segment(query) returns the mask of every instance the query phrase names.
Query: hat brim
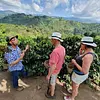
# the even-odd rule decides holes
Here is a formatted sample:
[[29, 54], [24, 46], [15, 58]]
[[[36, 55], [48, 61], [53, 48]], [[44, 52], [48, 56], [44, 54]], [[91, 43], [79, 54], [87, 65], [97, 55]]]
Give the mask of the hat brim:
[[97, 47], [98, 46], [94, 43], [86, 43], [82, 42], [82, 44], [88, 45], [93, 47]]
[[61, 41], [59, 42], [63, 42], [63, 40], [56, 37], [49, 37], [49, 39], [55, 39]]
[[16, 37], [18, 40], [18, 35], [14, 36], [7, 36], [6, 38], [6, 42], [10, 42], [12, 38]]
[[16, 37], [18, 40], [18, 35], [14, 36], [11, 36], [9, 39], [9, 41], [12, 39]]

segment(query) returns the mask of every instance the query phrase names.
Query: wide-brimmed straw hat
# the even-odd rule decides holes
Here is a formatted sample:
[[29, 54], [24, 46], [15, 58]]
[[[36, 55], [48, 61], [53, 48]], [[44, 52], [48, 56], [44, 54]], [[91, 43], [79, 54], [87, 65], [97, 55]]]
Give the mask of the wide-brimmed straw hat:
[[50, 38], [49, 36], [49, 39], [56, 39], [62, 42], [64, 41], [61, 39], [61, 34], [58, 32], [53, 32]]
[[93, 38], [91, 37], [86, 36], [81, 39], [82, 44], [88, 45], [93, 47], [97, 47], [97, 45], [93, 42]]
[[6, 42], [10, 42], [11, 40], [12, 39], [16, 37], [18, 40], [18, 35], [10, 35], [6, 37]]

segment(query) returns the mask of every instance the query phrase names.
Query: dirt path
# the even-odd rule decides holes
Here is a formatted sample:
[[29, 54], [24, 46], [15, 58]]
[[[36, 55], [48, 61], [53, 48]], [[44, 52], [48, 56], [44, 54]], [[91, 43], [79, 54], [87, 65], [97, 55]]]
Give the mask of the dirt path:
[[[11, 91], [10, 93], [6, 92], [4, 93], [0, 93], [0, 100], [49, 100], [51, 99], [47, 99], [44, 94], [45, 94], [47, 88], [47, 84], [45, 80], [45, 77], [33, 77], [24, 79], [23, 78], [24, 82], [25, 82], [30, 85], [30, 87], [23, 90], [24, 91], [19, 92], [15, 90], [12, 88], [11, 87]], [[79, 94], [76, 99], [77, 100], [100, 100], [100, 92], [98, 91], [96, 91], [88, 87], [87, 85], [83, 84], [80, 86], [79, 93]], [[63, 93], [67, 93], [66, 90], [61, 87], [62, 86], [57, 85], [56, 94], [56, 99], [54, 100], [64, 100], [63, 97], [64, 96]], [[5, 78], [9, 81], [7, 82], [10, 84], [9, 82], [10, 82], [9, 78], [7, 79], [7, 77], [8, 75], [4, 73], [6, 72], [2, 73], [0, 72], [0, 79]], [[38, 89], [38, 86], [42, 87], [40, 88], [42, 89]]]

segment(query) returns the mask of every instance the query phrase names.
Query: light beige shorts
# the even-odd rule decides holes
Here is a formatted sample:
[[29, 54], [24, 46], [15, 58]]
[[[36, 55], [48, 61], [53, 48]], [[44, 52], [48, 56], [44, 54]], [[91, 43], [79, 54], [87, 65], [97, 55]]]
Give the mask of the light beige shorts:
[[58, 74], [53, 74], [52, 76], [51, 74], [50, 85], [55, 85], [56, 83], [56, 81]]
[[79, 75], [74, 72], [72, 74], [71, 80], [72, 78], [72, 81], [78, 84], [80, 84], [85, 81], [88, 77], [88, 74], [90, 73], [88, 73], [84, 75]]

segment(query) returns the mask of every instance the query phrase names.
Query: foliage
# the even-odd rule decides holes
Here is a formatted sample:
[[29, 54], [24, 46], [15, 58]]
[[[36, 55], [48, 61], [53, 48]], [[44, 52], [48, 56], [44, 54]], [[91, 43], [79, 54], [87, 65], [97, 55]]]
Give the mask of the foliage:
[[[23, 60], [23, 64], [24, 64], [26, 69], [29, 73], [31, 75], [38, 75], [42, 74], [42, 75], [46, 73], [46, 69], [44, 67], [43, 62], [48, 59], [49, 59], [49, 55], [53, 49], [53, 46], [52, 46], [50, 41], [46, 35], [45, 37], [41, 35], [42, 36], [38, 36], [32, 37], [28, 36], [26, 37], [19, 35], [19, 37], [20, 45], [19, 45], [21, 49], [24, 49], [26, 44], [29, 44], [30, 45], [30, 49], [26, 54], [26, 55]], [[75, 35], [69, 36], [67, 35], [63, 40], [65, 41], [61, 44], [66, 48], [66, 54], [65, 65], [64, 63], [63, 68], [60, 74], [58, 75], [62, 78], [61, 79], [65, 78], [62, 76], [65, 75], [68, 73], [66, 67], [71, 60], [78, 52], [79, 46], [81, 44], [79, 44], [81, 37], [82, 36], [75, 36], [77, 35], [73, 36]], [[100, 73], [100, 69], [99, 65], [100, 66], [96, 60], [91, 67], [90, 72], [90, 77], [95, 80], [96, 83], [99, 84], [100, 84], [99, 77], [100, 79], [99, 71]], [[100, 60], [100, 51], [99, 53], [100, 47], [100, 40], [97, 36], [97, 38], [95, 38], [95, 40], [98, 46], [95, 50], [98, 55], [98, 56]], [[2, 61], [3, 57], [2, 59], [4, 52], [4, 50], [2, 49], [0, 59], [1, 59], [0, 62], [1, 69], [3, 65], [3, 59]], [[3, 40], [2, 40], [3, 42], [2, 43], [5, 41]], [[3, 48], [5, 47], [1, 47]]]
[[[26, 68], [30, 71], [28, 72], [32, 72], [34, 74], [38, 74], [42, 73], [42, 75], [45, 71], [45, 68], [43, 66], [43, 62], [48, 59], [49, 59], [49, 55], [50, 53], [53, 49], [52, 45], [51, 44], [49, 39], [48, 41], [48, 37], [44, 38], [45, 37], [39, 37], [35, 38], [32, 38], [32, 41], [31, 39], [28, 41], [31, 41], [31, 44], [29, 43], [31, 47], [30, 46], [30, 50], [27, 54], [24, 60], [24, 65], [28, 66]], [[65, 63], [63, 67], [63, 73], [59, 75], [62, 75], [62, 79], [64, 74], [66, 74], [67, 70], [66, 71], [66, 66], [71, 60], [78, 52], [79, 44], [79, 42], [81, 38], [80, 36], [68, 36], [63, 40], [65, 41], [61, 44], [66, 48], [66, 56]], [[97, 62], [95, 61], [92, 66], [90, 72], [90, 77], [92, 77], [92, 79], [96, 80], [98, 85], [99, 83], [99, 76], [100, 68]], [[98, 48], [98, 49], [94, 50], [96, 51], [97, 54], [98, 52], [99, 48], [100, 50], [100, 45]], [[23, 43], [22, 46], [20, 45], [21, 47], [27, 43], [24, 44], [24, 41], [21, 42]], [[98, 40], [98, 43], [100, 43], [100, 40]], [[95, 40], [96, 42], [96, 39]]]
[[[34, 16], [29, 16], [23, 15], [22, 18], [25, 17], [26, 22], [24, 22], [24, 19], [19, 21], [18, 22], [23, 21], [23, 26], [22, 24], [18, 25], [19, 24], [15, 21], [17, 23], [11, 24], [0, 24], [0, 67], [2, 71], [2, 69], [4, 65], [4, 61], [3, 57], [4, 53], [4, 48], [6, 47], [6, 43], [5, 39], [7, 35], [12, 34], [18, 34], [19, 38], [19, 42], [21, 49], [24, 49], [26, 44], [28, 44], [30, 45], [30, 49], [26, 54], [23, 60], [23, 64], [24, 64], [26, 69], [29, 73], [31, 75], [37, 75], [44, 74], [46, 73], [46, 69], [44, 68], [43, 63], [46, 59], [49, 59], [49, 55], [53, 49], [53, 45], [52, 47], [50, 40], [48, 38], [49, 34], [53, 32], [54, 31], [58, 31], [62, 33], [64, 42], [62, 44], [66, 49], [66, 56], [65, 63], [63, 66], [63, 68], [60, 74], [59, 74], [62, 79], [63, 79], [63, 75], [64, 75], [69, 72], [67, 72], [66, 66], [71, 60], [78, 52], [80, 41], [84, 33], [86, 32], [89, 34], [84, 34], [86, 35], [90, 35], [94, 32], [92, 29], [96, 28], [97, 26], [98, 30], [97, 33], [94, 34], [99, 34], [99, 35], [94, 36], [94, 39], [96, 43], [98, 46], [99, 47], [95, 48], [95, 52], [99, 55], [98, 56], [100, 60], [100, 46], [99, 25], [97, 24], [83, 24], [76, 22], [78, 23], [71, 21], [66, 21], [60, 18], [54, 18], [43, 16], [38, 17]], [[96, 62], [95, 61], [91, 67], [90, 73], [90, 77], [93, 79], [94, 79], [97, 84], [100, 84], [100, 74], [99, 76], [100, 69], [100, 65]], [[77, 35], [78, 33], [82, 33], [81, 35]], [[20, 17], [13, 16], [15, 17], [20, 19]], [[74, 35], [70, 33], [74, 33], [76, 35]], [[28, 19], [29, 17], [31, 20], [31, 21]], [[28, 21], [30, 21], [30, 25], [28, 22]], [[25, 23], [27, 22], [27, 25]], [[34, 21], [35, 19], [35, 23]], [[25, 24], [26, 26], [24, 26]], [[96, 30], [94, 31], [96, 32]], [[9, 18], [10, 20], [10, 17]], [[88, 32], [89, 30], [89, 33]]]
[[[52, 47], [52, 46], [49, 40], [47, 39], [49, 38], [38, 37], [37, 38], [33, 38], [29, 39], [28, 44], [30, 44], [30, 49], [26, 54], [25, 59], [24, 57], [24, 62], [23, 62], [26, 67], [26, 71], [27, 69], [29, 73], [33, 73], [34, 75], [38, 74], [37, 75], [41, 73], [44, 73], [45, 71], [45, 67], [44, 69], [43, 62], [47, 59], [49, 59], [49, 56], [48, 55], [50, 54]], [[24, 39], [22, 42], [21, 40], [20, 47], [23, 47], [24, 44], [24, 46], [28, 43], [25, 43]]]
[[[86, 32], [89, 32], [89, 34], [94, 35], [95, 32], [95, 35], [100, 35], [100, 24], [89, 24], [83, 23], [72, 21], [65, 20], [64, 18], [56, 17], [40, 16], [38, 16], [26, 15], [22, 13], [23, 14], [13, 14], [5, 17], [1, 19], [0, 18], [0, 23], [5, 23], [12, 24], [16, 25], [16, 31], [14, 31], [18, 33], [20, 28], [22, 28], [18, 25], [23, 25], [24, 28], [26, 25], [26, 30], [25, 28], [24, 33], [25, 31], [29, 33], [37, 33], [35, 32], [39, 33], [46, 34], [50, 33], [54, 31], [58, 31], [62, 33], [71, 34], [75, 34], [73, 35], [79, 34], [83, 34], [85, 33], [86, 35]], [[9, 31], [9, 27], [8, 29], [3, 31], [3, 33], [7, 33], [5, 32]], [[21, 30], [23, 31], [23, 27]]]
[[0, 71], [3, 70], [4, 64], [4, 56], [3, 56], [5, 48], [5, 45], [1, 44], [3, 45], [0, 44]]

